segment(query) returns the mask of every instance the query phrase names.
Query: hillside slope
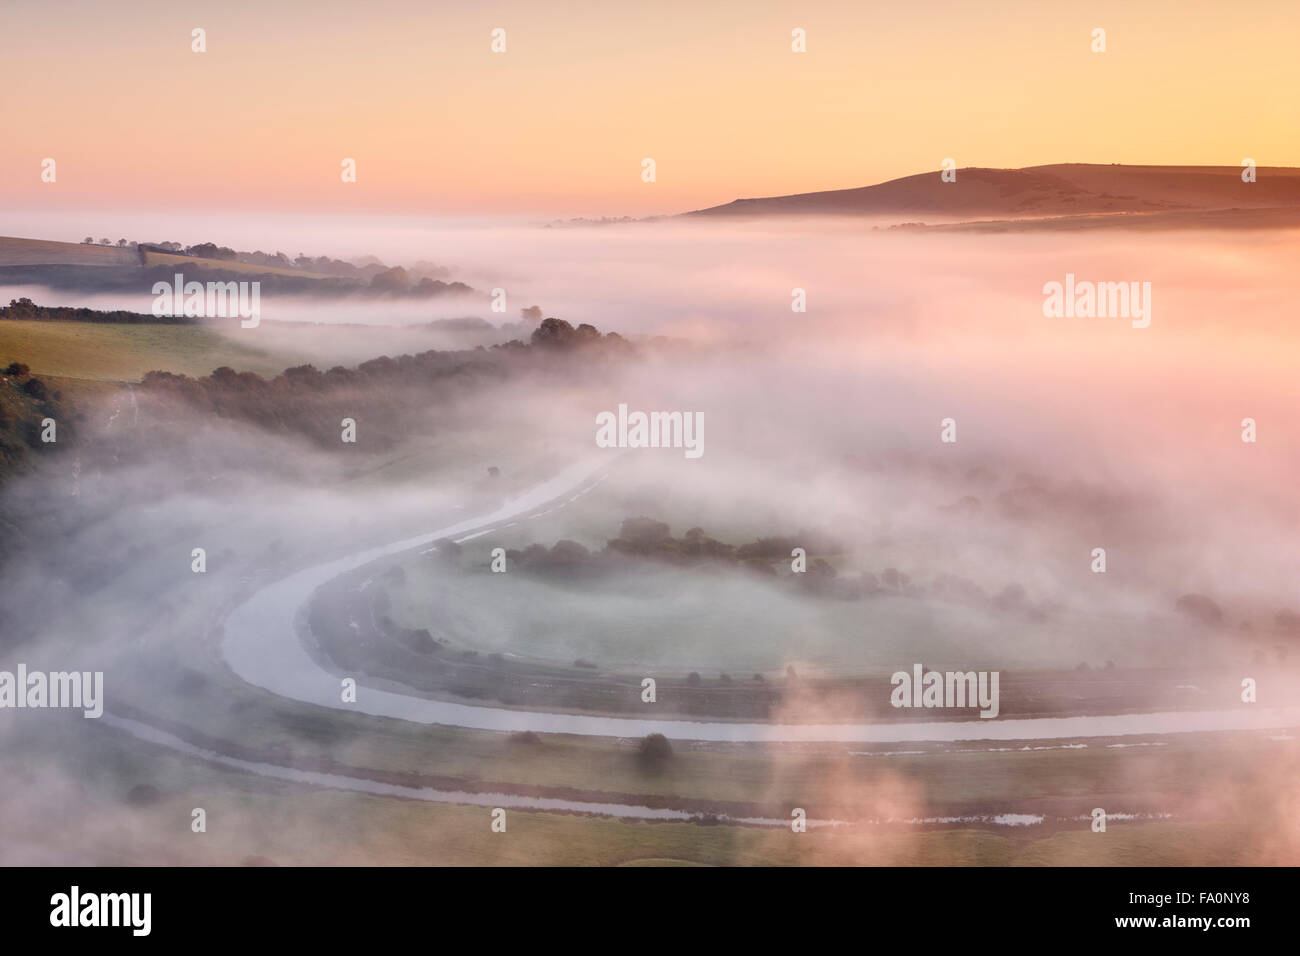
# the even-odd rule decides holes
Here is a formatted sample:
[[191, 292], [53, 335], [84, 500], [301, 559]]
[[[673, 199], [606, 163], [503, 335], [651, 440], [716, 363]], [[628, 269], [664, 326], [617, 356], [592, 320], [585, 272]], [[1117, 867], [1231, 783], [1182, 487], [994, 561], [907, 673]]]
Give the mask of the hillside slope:
[[937, 170], [865, 187], [742, 200], [684, 214], [690, 216], [834, 215], [907, 217], [954, 220], [1089, 215], [1116, 213], [1155, 213], [1195, 210], [1300, 206], [1300, 169], [1285, 167], [1259, 167], [1256, 183], [1242, 183], [1240, 167], [1144, 166], [1063, 164], [1015, 169], [970, 168], [957, 170], [956, 182], [943, 182]]

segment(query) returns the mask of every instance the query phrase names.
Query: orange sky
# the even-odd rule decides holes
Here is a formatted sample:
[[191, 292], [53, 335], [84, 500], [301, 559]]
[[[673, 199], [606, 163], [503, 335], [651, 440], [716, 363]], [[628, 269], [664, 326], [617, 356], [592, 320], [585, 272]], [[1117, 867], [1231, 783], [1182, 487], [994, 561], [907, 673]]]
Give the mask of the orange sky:
[[[0, 93], [0, 205], [71, 210], [93, 207], [411, 211], [455, 214], [638, 215], [698, 208], [742, 197], [857, 186], [931, 169], [951, 155], [960, 165], [1016, 166], [1065, 161], [1237, 165], [1247, 155], [1262, 165], [1300, 165], [1300, 2], [947, 2], [677, 2], [498, 2], [450, 4], [431, 0], [315, 0], [306, 3], [7, 0], [0, 14], [7, 77]], [[358, 160], [358, 183], [339, 181], [344, 156]], [[506, 28], [507, 53], [490, 52], [490, 30]], [[1107, 53], [1090, 52], [1092, 28], [1107, 29]], [[207, 53], [190, 52], [193, 27], [207, 29]], [[789, 50], [794, 27], [807, 30], [808, 53]], [[657, 183], [641, 182], [642, 157], [657, 160]], [[39, 180], [44, 157], [57, 161], [57, 182]]]

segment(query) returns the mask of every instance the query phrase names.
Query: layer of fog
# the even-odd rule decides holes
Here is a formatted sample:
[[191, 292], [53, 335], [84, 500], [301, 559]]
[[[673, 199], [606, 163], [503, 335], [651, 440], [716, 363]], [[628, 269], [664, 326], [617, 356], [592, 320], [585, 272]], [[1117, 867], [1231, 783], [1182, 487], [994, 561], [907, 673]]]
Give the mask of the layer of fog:
[[[507, 287], [511, 312], [487, 319], [514, 322], [521, 306], [630, 336], [669, 335], [686, 341], [623, 367], [601, 359], [567, 368], [562, 377], [477, 389], [456, 409], [429, 407], [426, 428], [405, 447], [358, 460], [244, 423], [210, 421], [196, 410], [191, 425], [114, 461], [56, 459], [49, 470], [4, 489], [17, 510], [47, 517], [26, 529], [29, 549], [0, 570], [8, 619], [36, 623], [37, 636], [5, 654], [34, 668], [102, 667], [109, 674], [110, 711], [119, 687], [173, 713], [184, 704], [173, 673], [156, 665], [155, 649], [173, 642], [191, 664], [231, 596], [260, 578], [437, 525], [473, 496], [505, 493], [484, 483], [488, 463], [518, 488], [594, 445], [595, 413], [616, 408], [703, 412], [705, 455], [690, 461], [678, 450], [632, 451], [622, 511], [667, 520], [678, 535], [694, 524], [733, 544], [804, 528], [831, 528], [849, 547], [848, 569], [898, 568], [926, 587], [944, 573], [970, 579], [992, 596], [1014, 582], [1034, 605], [1053, 605], [1051, 628], [1006, 615], [1007, 641], [1057, 640], [1071, 622], [1120, 622], [1137, 634], [1154, 621], [1164, 639], [1186, 636], [1189, 653], [1175, 663], [1243, 661], [1262, 646], [1275, 664], [1272, 617], [1283, 606], [1298, 610], [1293, 580], [1300, 552], [1294, 484], [1300, 435], [1296, 421], [1295, 237], [1270, 234], [948, 236], [815, 230], [804, 223], [770, 229], [672, 224], [582, 229], [404, 229], [301, 237], [302, 252], [455, 261], [466, 282]], [[1042, 285], [1070, 273], [1102, 281], [1151, 281], [1155, 306], [1151, 328], [1135, 329], [1124, 319], [1044, 319]], [[1225, 609], [1224, 626], [1209, 629], [1173, 614], [1174, 600], [1186, 592], [1207, 594]], [[206, 733], [240, 737], [240, 715], [200, 712]], [[193, 237], [264, 249], [276, 243], [196, 228]], [[190, 548], [209, 547], [210, 574], [190, 573]], [[358, 346], [350, 365], [392, 349], [378, 338]], [[1092, 662], [1085, 632], [1062, 656]], [[330, 306], [311, 306], [314, 321], [352, 321]], [[1108, 549], [1107, 574], [1088, 570], [1096, 546]], [[1244, 416], [1260, 424], [1256, 445], [1239, 439]], [[604, 543], [590, 529], [554, 533], [594, 545]], [[956, 419], [958, 442], [940, 442], [940, 421]], [[791, 312], [793, 288], [807, 291], [808, 312]], [[1269, 638], [1242, 642], [1233, 635], [1246, 623]], [[801, 634], [790, 633], [788, 659], [801, 661]], [[105, 404], [88, 427], [103, 428], [114, 410]], [[116, 565], [102, 581], [86, 567]], [[304, 332], [329, 343], [329, 328]], [[265, 333], [231, 328], [232, 339]], [[1001, 665], [993, 646], [983, 664]]]
[[[707, 454], [695, 462], [667, 450], [636, 453], [662, 519], [685, 531], [675, 515], [689, 510], [708, 531], [734, 524], [776, 535], [814, 526], [839, 528], [864, 571], [896, 567], [923, 585], [946, 573], [969, 579], [991, 594], [1019, 584], [1031, 600], [1140, 621], [1169, 612], [1181, 593], [1204, 593], [1228, 609], [1230, 622], [1270, 627], [1273, 613], [1294, 603], [1292, 575], [1300, 557], [1292, 482], [1298, 466], [1292, 368], [1298, 337], [1288, 321], [1298, 282], [1284, 267], [1297, 241], [1286, 235], [1131, 236], [1125, 233], [1006, 237], [868, 233], [801, 222], [760, 228], [681, 223], [560, 229], [462, 227], [454, 231], [463, 261], [508, 261], [533, 301], [557, 304], [544, 312], [629, 335], [667, 334], [689, 343], [560, 393], [552, 382], [534, 396], [517, 387], [471, 397], [480, 422], [507, 415], [516, 429], [561, 435], [574, 449], [592, 441], [594, 414], [626, 402], [632, 409], [702, 411]], [[1151, 327], [1136, 329], [1125, 319], [1044, 319], [1042, 285], [1069, 272], [1103, 281], [1151, 281], [1154, 307]], [[367, 337], [350, 363], [327, 327], [302, 332], [330, 361], [352, 364], [393, 343]], [[351, 230], [348, 240], [385, 255], [419, 231], [409, 223], [386, 237]], [[392, 488], [370, 486], [351, 507], [363, 515], [389, 506]], [[412, 257], [434, 256], [451, 233], [426, 230]], [[229, 329], [232, 340], [273, 342], [283, 329]], [[269, 435], [244, 429], [255, 458], [265, 456]], [[1090, 573], [1091, 551], [1107, 548], [1108, 574]], [[1243, 417], [1258, 421], [1259, 443], [1240, 441]], [[956, 420], [957, 443], [940, 442], [941, 420]], [[795, 287], [807, 293], [807, 313], [790, 310]], [[482, 425], [475, 441], [493, 448], [492, 431]], [[155, 479], [166, 461], [141, 463]], [[273, 485], [258, 500], [275, 500]]]

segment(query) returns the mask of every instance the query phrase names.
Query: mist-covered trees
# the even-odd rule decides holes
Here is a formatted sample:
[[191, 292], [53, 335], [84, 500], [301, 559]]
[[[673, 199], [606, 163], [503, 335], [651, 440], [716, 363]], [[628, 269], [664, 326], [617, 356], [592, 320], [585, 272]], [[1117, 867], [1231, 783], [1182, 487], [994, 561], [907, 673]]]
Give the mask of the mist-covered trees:
[[[505, 345], [459, 351], [428, 351], [412, 355], [382, 356], [358, 364], [354, 369], [338, 365], [323, 372], [311, 365], [296, 366], [270, 379], [224, 366], [198, 379], [163, 371], [149, 371], [142, 379], [142, 390], [154, 396], [177, 399], [193, 409], [254, 423], [267, 429], [301, 434], [324, 448], [340, 449], [339, 422], [344, 418], [365, 419], [363, 447], [374, 449], [390, 448], [407, 437], [412, 417], [422, 415], [431, 404], [447, 401], [477, 386], [499, 383], [514, 375], [543, 370], [548, 374], [571, 374], [584, 367], [577, 359], [578, 342], [566, 347], [537, 348], [514, 341]], [[621, 355], [630, 347], [620, 337], [596, 335], [582, 342], [583, 349], [610, 349]]]
[[[352, 261], [323, 256], [311, 256], [301, 253], [292, 258], [282, 251], [267, 253], [261, 250], [242, 251], [207, 241], [186, 246], [173, 241], [139, 243], [140, 250], [220, 261], [233, 261], [280, 270], [296, 270], [316, 276], [327, 276], [350, 280], [358, 288], [369, 289], [380, 294], [426, 297], [446, 292], [471, 292], [472, 288], [463, 283], [444, 281], [450, 277], [449, 268], [421, 260], [408, 268], [401, 266], [390, 267], [371, 255]], [[127, 245], [126, 240], [121, 240], [118, 245]]]
[[576, 328], [566, 321], [555, 318], [546, 318], [532, 334], [531, 344], [549, 348], [566, 348], [600, 340], [601, 336], [594, 326], [586, 323], [581, 324]]
[[193, 320], [180, 316], [155, 316], [151, 314], [131, 312], [122, 310], [104, 311], [81, 307], [42, 306], [33, 302], [30, 298], [24, 297], [11, 300], [8, 306], [0, 307], [0, 319], [92, 322], [114, 324], [184, 324]]

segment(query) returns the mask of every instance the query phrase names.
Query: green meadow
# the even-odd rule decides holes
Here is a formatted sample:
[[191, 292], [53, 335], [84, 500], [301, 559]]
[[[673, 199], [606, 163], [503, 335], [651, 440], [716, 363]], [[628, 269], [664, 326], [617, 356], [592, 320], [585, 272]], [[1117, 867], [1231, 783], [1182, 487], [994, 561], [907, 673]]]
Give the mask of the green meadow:
[[160, 370], [201, 377], [222, 365], [271, 376], [284, 370], [286, 357], [252, 346], [235, 342], [211, 328], [194, 325], [128, 324], [25, 320], [4, 320], [0, 322], [0, 363], [19, 361], [30, 366], [33, 375], [83, 380], [127, 383], [138, 382], [147, 371]]

